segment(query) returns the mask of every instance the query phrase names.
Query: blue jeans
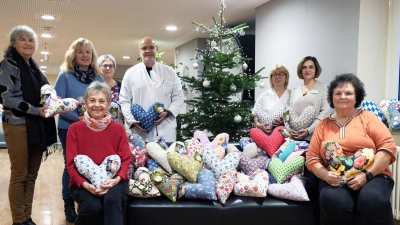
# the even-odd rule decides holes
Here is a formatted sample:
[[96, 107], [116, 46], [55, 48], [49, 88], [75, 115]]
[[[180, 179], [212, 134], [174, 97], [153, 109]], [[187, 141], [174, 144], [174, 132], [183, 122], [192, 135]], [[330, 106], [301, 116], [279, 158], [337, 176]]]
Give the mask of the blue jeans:
[[319, 184], [320, 190], [320, 194], [319, 198], [322, 211], [322, 215], [325, 219], [326, 224], [337, 225], [353, 225], [354, 214], [360, 214], [362, 220], [364, 224], [375, 225], [394, 225], [394, 221], [390, 199], [394, 183], [393, 179], [389, 176], [380, 174], [376, 176], [365, 184], [360, 190], [356, 191], [351, 189], [346, 185], [339, 187], [334, 187], [321, 180]]
[[68, 129], [58, 129], [58, 134], [60, 141], [62, 145], [63, 150], [64, 162], [64, 168], [62, 178], [62, 197], [64, 201], [65, 207], [74, 207], [74, 202], [72, 198], [70, 190], [68, 186], [70, 181], [70, 177], [66, 168], [66, 141], [67, 133]]
[[71, 190], [72, 195], [74, 199], [79, 205], [79, 209], [78, 216], [74, 224], [77, 225], [95, 225], [100, 224], [100, 220], [104, 217], [104, 225], [123, 225], [123, 220], [122, 201], [127, 192], [128, 186], [128, 181], [121, 181], [120, 183], [108, 190], [108, 191], [104, 196], [100, 197], [92, 194], [83, 187], [78, 188], [76, 184], [72, 185]]

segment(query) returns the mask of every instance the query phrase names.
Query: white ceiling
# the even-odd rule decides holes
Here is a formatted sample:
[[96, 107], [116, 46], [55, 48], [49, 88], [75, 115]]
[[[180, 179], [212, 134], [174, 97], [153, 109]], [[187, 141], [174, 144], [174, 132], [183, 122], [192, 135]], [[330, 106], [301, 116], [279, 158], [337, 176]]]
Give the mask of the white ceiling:
[[[9, 43], [8, 33], [14, 26], [24, 24], [33, 28], [39, 37], [39, 44], [33, 57], [38, 64], [48, 66], [47, 74], [58, 74], [60, 66], [64, 59], [64, 54], [71, 43], [80, 36], [92, 40], [98, 55], [109, 53], [116, 57], [117, 64], [124, 65], [134, 65], [138, 56], [138, 42], [142, 37], [149, 36], [156, 40], [159, 50], [167, 53], [161, 57], [164, 62], [174, 63], [174, 49], [179, 46], [195, 38], [207, 36], [201, 32], [196, 33], [193, 31], [194, 25], [190, 22], [194, 21], [212, 26], [212, 17], [218, 17], [220, 0], [102, 0], [0, 0], [0, 29], [2, 34], [0, 38], [1, 48], [5, 49]], [[225, 0], [226, 8], [225, 18], [227, 27], [255, 19], [255, 8], [271, 0]], [[49, 39], [43, 38], [39, 35], [45, 31], [45, 27], [51, 27], [50, 32], [54, 37]], [[39, 61], [44, 57], [39, 53], [46, 48], [49, 53], [49, 61], [45, 63]], [[39, 17], [44, 14], [53, 14], [57, 19], [47, 22]], [[164, 29], [168, 25], [174, 25], [178, 27], [177, 31], [168, 31]], [[132, 56], [127, 60], [121, 57], [125, 55]]]

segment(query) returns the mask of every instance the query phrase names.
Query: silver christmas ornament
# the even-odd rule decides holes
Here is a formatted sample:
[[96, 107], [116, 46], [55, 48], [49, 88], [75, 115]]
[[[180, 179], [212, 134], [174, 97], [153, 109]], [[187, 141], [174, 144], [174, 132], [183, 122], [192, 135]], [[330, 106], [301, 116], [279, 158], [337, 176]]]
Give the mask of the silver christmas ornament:
[[231, 84], [230, 87], [231, 92], [232, 91], [236, 91], [237, 89], [236, 85], [235, 84]]
[[206, 80], [203, 82], [203, 86], [206, 88], [208, 88], [210, 85], [210, 81]]
[[214, 41], [212, 41], [210, 45], [211, 45], [212, 48], [216, 47], [216, 42]]
[[261, 82], [259, 85], [260, 88], [264, 88], [265, 87], [265, 83]]
[[198, 63], [194, 62], [196, 63], [193, 63], [193, 67], [194, 69], [198, 69]]
[[242, 66], [244, 70], [245, 68], [245, 71], [248, 67], [248, 65], [244, 62]]
[[239, 115], [237, 115], [234, 117], [234, 121], [237, 123], [240, 123], [242, 119], [243, 118]]
[[189, 112], [194, 112], [194, 108], [191, 104], [189, 107]]
[[244, 30], [240, 30], [239, 32], [238, 30], [238, 34], [241, 36], [244, 36], [245, 35], [245, 31]]

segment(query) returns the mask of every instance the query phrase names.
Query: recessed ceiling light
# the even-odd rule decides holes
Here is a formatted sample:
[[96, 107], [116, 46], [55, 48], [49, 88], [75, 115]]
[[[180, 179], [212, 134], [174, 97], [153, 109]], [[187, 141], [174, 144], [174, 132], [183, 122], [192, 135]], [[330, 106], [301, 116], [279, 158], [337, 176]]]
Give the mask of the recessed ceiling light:
[[40, 62], [43, 62], [45, 60], [41, 59], [40, 58]]
[[46, 66], [40, 66], [41, 69], [46, 69], [48, 67]]
[[166, 30], [173, 31], [177, 30], [177, 27], [175, 26], [168, 26], [167, 25]]
[[41, 37], [46, 38], [50, 38], [53, 36], [51, 34], [47, 33], [43, 33], [42, 32]]
[[47, 51], [41, 51], [40, 53], [46, 55], [50, 53]]
[[124, 56], [121, 58], [126, 59], [130, 59], [130, 56]]
[[53, 20], [56, 18], [54, 16], [50, 15], [42, 15], [41, 18], [47, 20]]
[[42, 73], [46, 73], [46, 70], [41, 70]]

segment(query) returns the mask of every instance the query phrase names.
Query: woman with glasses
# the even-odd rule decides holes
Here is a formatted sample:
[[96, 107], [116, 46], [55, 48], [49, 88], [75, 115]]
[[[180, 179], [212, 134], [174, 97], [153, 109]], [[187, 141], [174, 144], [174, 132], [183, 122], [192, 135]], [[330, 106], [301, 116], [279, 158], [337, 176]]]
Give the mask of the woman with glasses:
[[294, 110], [299, 117], [303, 112], [306, 107], [310, 106], [314, 107], [315, 111], [315, 119], [309, 127], [299, 130], [295, 130], [289, 127], [289, 131], [292, 137], [297, 140], [304, 140], [309, 142], [316, 126], [319, 122], [328, 116], [330, 111], [330, 107], [327, 98], [327, 89], [326, 85], [316, 80], [320, 75], [322, 70], [316, 58], [311, 56], [307, 56], [300, 61], [297, 68], [297, 73], [299, 78], [304, 80], [303, 84], [299, 87], [295, 88], [291, 93], [290, 102], [290, 108]]
[[[72, 98], [76, 99], [79, 97], [83, 97], [86, 89], [92, 82], [97, 81], [103, 82], [104, 81], [102, 77], [99, 73], [99, 69], [97, 65], [97, 54], [91, 41], [83, 38], [79, 38], [72, 43], [66, 52], [64, 62], [60, 67], [61, 71], [58, 76], [55, 85], [56, 94], [62, 98]], [[67, 152], [66, 143], [67, 132], [70, 125], [78, 121], [83, 120], [84, 114], [75, 110], [70, 112], [64, 113], [59, 115], [58, 126], [58, 135], [63, 149], [64, 161]], [[75, 205], [68, 186], [70, 182], [70, 177], [65, 167], [64, 169], [62, 179], [62, 195], [64, 202], [64, 208], [66, 220], [72, 223], [75, 222], [77, 215], [75, 211]]]
[[110, 87], [112, 96], [111, 99], [111, 103], [109, 111], [111, 115], [113, 120], [120, 123], [120, 124], [124, 125], [124, 119], [120, 104], [119, 103], [119, 95], [121, 87], [121, 83], [113, 78], [114, 75], [117, 67], [116, 61], [114, 57], [112, 55], [108, 54], [103, 54], [105, 55], [102, 55], [98, 58], [97, 63], [100, 68], [100, 74], [101, 74], [103, 78], [105, 83]]
[[[277, 64], [271, 70], [271, 74], [269, 78], [271, 88], [262, 93], [257, 99], [251, 114], [254, 116], [254, 123], [256, 127], [260, 129], [266, 133], [270, 133], [274, 127], [283, 125], [283, 119], [282, 115], [284, 110], [289, 104], [291, 90], [287, 89], [289, 78], [289, 73], [287, 69], [282, 65]], [[275, 113], [281, 114], [277, 117], [272, 120], [266, 119], [268, 117], [272, 118]], [[280, 111], [281, 113], [277, 112]]]

